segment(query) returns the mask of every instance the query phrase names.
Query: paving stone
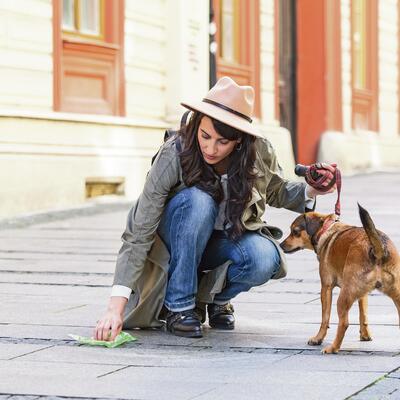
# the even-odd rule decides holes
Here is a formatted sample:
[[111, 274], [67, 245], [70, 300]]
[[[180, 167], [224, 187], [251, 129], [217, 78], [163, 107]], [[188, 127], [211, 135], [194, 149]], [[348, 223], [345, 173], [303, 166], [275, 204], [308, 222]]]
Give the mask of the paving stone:
[[227, 400], [225, 399], [236, 400], [250, 399], [259, 400], [280, 400], [284, 399], [291, 400], [303, 399], [312, 400], [332, 400], [345, 399], [360, 387], [356, 385], [348, 385], [344, 386], [340, 384], [330, 383], [322, 386], [315, 382], [311, 382], [308, 384], [301, 383], [291, 384], [290, 380], [290, 376], [286, 376], [286, 381], [277, 383], [255, 382], [248, 386], [240, 385], [239, 383], [233, 384], [220, 385], [214, 390], [207, 392], [195, 399], [202, 400]]
[[10, 324], [4, 325], [3, 323], [0, 327], [1, 336], [0, 340], [7, 341], [5, 340], [20, 339], [64, 340], [70, 340], [68, 334], [78, 334], [82, 336], [91, 336], [93, 331], [93, 327], [73, 326], [61, 326], [46, 324], [47, 325], [35, 324]]
[[[324, 371], [329, 372], [333, 371], [340, 372], [372, 372], [372, 371], [384, 374], [395, 368], [400, 367], [400, 356], [394, 357], [385, 357], [368, 354], [368, 355], [339, 354], [338, 356], [316, 354], [295, 354], [280, 361], [275, 364], [275, 368], [293, 372], [294, 374], [298, 369], [301, 364], [301, 371]], [[52, 349], [49, 349], [44, 351], [47, 352]]]
[[[50, 396], [65, 396], [99, 398], [150, 399], [170, 398], [167, 393], [174, 393], [174, 399], [185, 400], [194, 397], [215, 386], [205, 382], [186, 382], [182, 380], [179, 385], [175, 383], [166, 387], [162, 378], [166, 375], [166, 368], [161, 368], [161, 375], [152, 380], [153, 368], [142, 368], [141, 379], [132, 381], [114, 381], [111, 372], [125, 367], [121, 366], [114, 367], [91, 364], [75, 364], [22, 362], [15, 360], [11, 365], [9, 361], [0, 365], [0, 391], [8, 393], [18, 388], [18, 394], [34, 394]], [[151, 391], [149, 387], [149, 378], [151, 382]]]
[[400, 398], [400, 380], [398, 379], [385, 378], [378, 381], [374, 384], [366, 388], [359, 393], [351, 397], [351, 400], [369, 400], [373, 399], [386, 400], [396, 400]]
[[0, 343], [0, 359], [3, 360], [9, 360], [9, 359], [22, 356], [22, 355], [30, 353], [34, 351], [38, 351], [45, 348], [49, 345], [41, 345], [25, 344], [21, 343], [17, 344], [10, 344]]
[[87, 275], [71, 274], [69, 275], [65, 274], [59, 275], [55, 273], [46, 275], [30, 273], [12, 273], [0, 272], [0, 283], [9, 282], [16, 284], [41, 284], [70, 285], [104, 286], [111, 287], [113, 279], [113, 277], [109, 275], [104, 276], [98, 275]]
[[[198, 398], [260, 399], [297, 398], [301, 399], [326, 398], [320, 396], [330, 387], [334, 387], [336, 382], [341, 382], [342, 389], [336, 390], [336, 394], [350, 394], [363, 387], [372, 380], [377, 378], [380, 374], [353, 372], [355, 373], [333, 372], [328, 373], [315, 371], [311, 372], [299, 370], [291, 374], [286, 371], [275, 370], [275, 365], [267, 366], [254, 363], [252, 367], [243, 368], [238, 364], [232, 364], [227, 368], [214, 368], [211, 364], [207, 369], [189, 368], [176, 368], [170, 369], [168, 374], [161, 368], [156, 367], [151, 370], [152, 380], [165, 388], [165, 398], [173, 398], [174, 394], [173, 382], [184, 382], [188, 384], [195, 384], [199, 382], [205, 382], [209, 385], [215, 384], [215, 389], [208, 392], [204, 389], [204, 394]], [[123, 381], [128, 381], [133, 385], [139, 384], [147, 379], [147, 373], [146, 368], [126, 368], [102, 379], [116, 385], [122, 385]], [[279, 389], [279, 395], [287, 394], [283, 397], [278, 397], [270, 394], [275, 392], [274, 387]]]
[[55, 360], [62, 363], [93, 364], [114, 364], [131, 365], [135, 367], [186, 368], [200, 369], [203, 368], [207, 369], [211, 365], [215, 368], [223, 368], [228, 364], [241, 366], [241, 368], [252, 368], [256, 365], [265, 367], [287, 357], [286, 353], [272, 353], [254, 354], [239, 352], [226, 352], [201, 348], [202, 349], [183, 347], [178, 349], [157, 347], [153, 348], [135, 346], [132, 342], [129, 347], [124, 347], [113, 349], [89, 347], [82, 346], [76, 347], [67, 347], [61, 346], [49, 348], [38, 353], [29, 354], [20, 358], [25, 361], [48, 362]]
[[391, 379], [392, 378], [395, 378], [400, 379], [400, 368], [398, 368], [398, 369], [390, 374]]
[[74, 273], [79, 274], [114, 274], [115, 263], [106, 261], [105, 262], [95, 261], [69, 260], [67, 261], [54, 260], [54, 259], [45, 261], [41, 260], [3, 260], [0, 259], [0, 271], [10, 272], [11, 271], [18, 273], [28, 271], [32, 273], [44, 274], [48, 272], [52, 273], [56, 272], [62, 274]]
[[[108, 386], [102, 384], [97, 377], [111, 372], [122, 367], [118, 366], [89, 364], [65, 364], [56, 362], [50, 363], [24, 362], [16, 359], [11, 361], [5, 361], [0, 364], [0, 392], [5, 393], [11, 393], [37, 395], [71, 396], [94, 397], [118, 397], [121, 393], [118, 389]], [[134, 398], [132, 395], [128, 398]], [[126, 389], [124, 394], [127, 394]]]

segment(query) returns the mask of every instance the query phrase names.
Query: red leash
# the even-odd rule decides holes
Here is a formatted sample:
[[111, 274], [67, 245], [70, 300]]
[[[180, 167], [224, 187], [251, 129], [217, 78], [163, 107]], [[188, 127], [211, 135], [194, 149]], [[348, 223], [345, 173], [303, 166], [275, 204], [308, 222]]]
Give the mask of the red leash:
[[341, 173], [339, 169], [334, 165], [335, 170], [333, 178], [327, 186], [322, 185], [328, 178], [328, 176], [319, 173], [318, 170], [329, 170], [324, 163], [316, 163], [309, 166], [306, 166], [299, 164], [296, 165], [295, 170], [296, 175], [304, 177], [307, 183], [315, 189], [321, 192], [328, 192], [336, 183], [337, 193], [338, 193], [337, 200], [335, 206], [335, 214], [340, 218], [341, 210], [340, 202], [341, 186]]

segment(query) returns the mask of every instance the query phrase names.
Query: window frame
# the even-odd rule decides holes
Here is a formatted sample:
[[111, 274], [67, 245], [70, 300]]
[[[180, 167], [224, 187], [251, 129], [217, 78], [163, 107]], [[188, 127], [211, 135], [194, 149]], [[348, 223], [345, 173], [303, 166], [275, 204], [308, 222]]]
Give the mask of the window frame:
[[[365, 129], [376, 132], [379, 131], [378, 106], [378, 12], [378, 4], [377, 0], [365, 0], [366, 13], [365, 30], [366, 51], [365, 70], [365, 88], [360, 88], [355, 85], [354, 38], [353, 37], [355, 32], [353, 23], [354, 7], [354, 3], [350, 1], [350, 15], [351, 35], [350, 39], [351, 45], [351, 77], [352, 99], [352, 129]], [[365, 122], [365, 126], [360, 125], [356, 122], [360, 118]]]
[[223, 76], [229, 76], [240, 84], [251, 85], [255, 90], [255, 97], [254, 116], [260, 118], [261, 116], [260, 91], [260, 0], [255, 0], [250, 1], [244, 0], [238, 0], [238, 5], [237, 9], [238, 17], [239, 40], [238, 47], [238, 54], [239, 62], [230, 62], [223, 59], [220, 52], [221, 34], [220, 24], [221, 18], [221, 0], [213, 0], [214, 18], [217, 28], [215, 39], [218, 44], [216, 56], [216, 71], [217, 79]]
[[[72, 35], [62, 30], [62, 1], [53, 1], [53, 104], [54, 111], [121, 116], [125, 116], [125, 87], [124, 64], [124, 20], [125, 0], [101, 0], [104, 4], [104, 14], [106, 15], [104, 27], [104, 36], [102, 40], [92, 36], [78, 35]], [[112, 68], [110, 77], [112, 86], [106, 84], [107, 102], [103, 104], [103, 108], [96, 109], [96, 105], [90, 104], [90, 100], [83, 104], [78, 99], [74, 108], [70, 103], [65, 103], [65, 97], [63, 91], [64, 67], [67, 54], [84, 57], [89, 60], [92, 55], [95, 67], [97, 61], [104, 64], [108, 62]], [[104, 104], [111, 105], [108, 109], [104, 111]], [[103, 66], [104, 79], [108, 78]]]

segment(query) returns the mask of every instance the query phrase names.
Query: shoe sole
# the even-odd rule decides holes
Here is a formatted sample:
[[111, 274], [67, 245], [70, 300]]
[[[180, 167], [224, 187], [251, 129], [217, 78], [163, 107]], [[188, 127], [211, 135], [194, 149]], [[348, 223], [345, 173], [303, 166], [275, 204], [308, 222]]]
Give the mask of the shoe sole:
[[201, 332], [187, 332], [171, 330], [169, 332], [177, 336], [189, 338], [202, 338], [203, 336]]
[[214, 329], [225, 330], [234, 330], [235, 326], [234, 324], [232, 325], [225, 325], [227, 324], [221, 325], [217, 324], [213, 324], [211, 325], [210, 323], [210, 327]]

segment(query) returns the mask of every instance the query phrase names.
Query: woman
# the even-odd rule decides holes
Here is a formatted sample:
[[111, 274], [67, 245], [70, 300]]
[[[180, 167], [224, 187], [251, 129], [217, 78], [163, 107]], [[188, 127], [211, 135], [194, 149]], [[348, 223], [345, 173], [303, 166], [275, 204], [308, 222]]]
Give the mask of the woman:
[[[125, 232], [122, 237], [123, 244], [118, 256], [112, 292], [107, 312], [98, 322], [93, 336], [99, 340], [113, 340], [122, 328], [147, 328], [163, 326], [165, 319], [167, 330], [175, 335], [189, 337], [202, 337], [201, 323], [205, 321], [207, 310], [210, 327], [222, 329], [234, 329], [234, 311], [230, 301], [238, 294], [272, 279], [278, 279], [286, 275], [286, 262], [277, 241], [283, 233], [277, 228], [269, 226], [262, 220], [266, 204], [276, 207], [283, 207], [298, 212], [304, 212], [307, 205], [313, 207], [315, 196], [321, 193], [302, 182], [288, 182], [282, 178], [275, 154], [269, 142], [259, 134], [250, 122], [254, 103], [254, 89], [248, 86], [239, 86], [230, 78], [222, 77], [201, 102], [181, 104], [193, 112], [189, 122], [162, 146], [148, 174], [142, 194], [129, 213]], [[329, 175], [327, 186], [334, 175], [323, 169], [321, 173]]]

